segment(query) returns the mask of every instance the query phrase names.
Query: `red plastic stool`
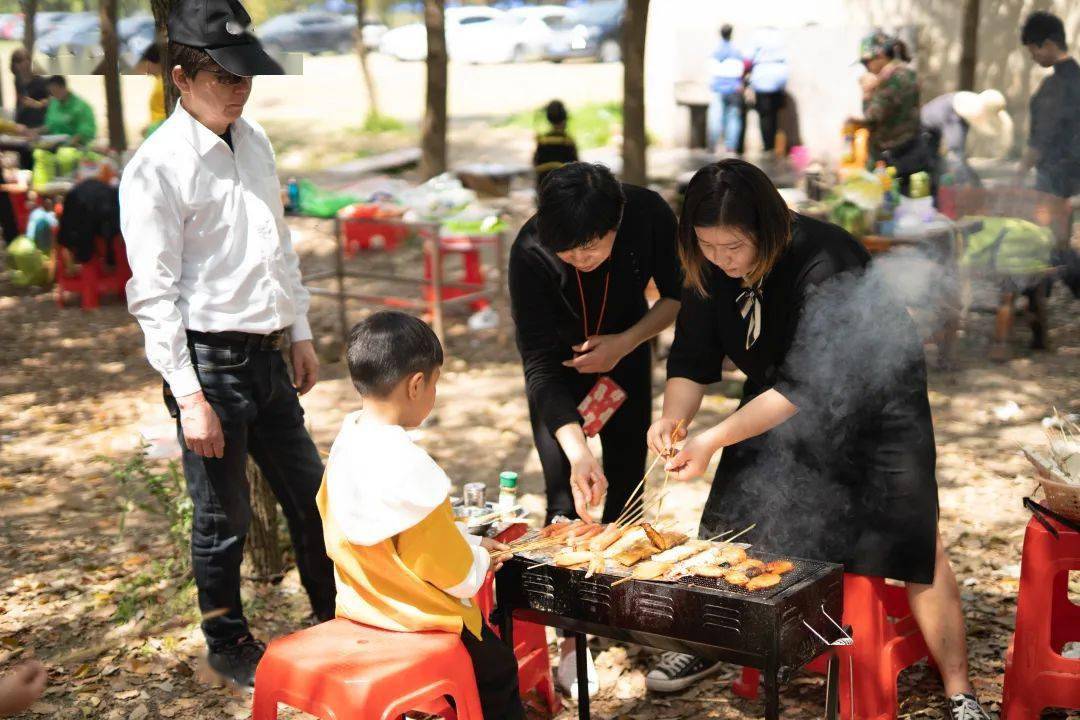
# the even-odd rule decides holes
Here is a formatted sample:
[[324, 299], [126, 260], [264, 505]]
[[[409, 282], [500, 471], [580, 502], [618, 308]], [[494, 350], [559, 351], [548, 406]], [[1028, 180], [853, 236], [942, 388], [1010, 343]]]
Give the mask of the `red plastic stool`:
[[1015, 630], [1007, 654], [1001, 719], [1006, 720], [1036, 719], [1045, 707], [1080, 709], [1080, 660], [1066, 659], [1059, 654], [1065, 643], [1080, 640], [1080, 607], [1068, 599], [1068, 578], [1070, 570], [1080, 570], [1080, 534], [1052, 520], [1046, 519], [1060, 533], [1057, 539], [1033, 517], [1027, 527], [1023, 548]]
[[409, 230], [408, 226], [399, 222], [391, 222], [392, 218], [379, 214], [384, 212], [377, 203], [370, 205], [359, 205], [348, 208], [339, 216], [344, 240], [344, 253], [346, 258], [353, 258], [359, 251], [376, 250], [392, 251], [408, 238]]
[[[483, 720], [471, 659], [457, 634], [438, 632], [395, 632], [378, 629], [338, 618], [271, 642], [257, 668], [252, 713], [252, 720], [276, 720], [279, 702], [327, 720], [363, 719], [368, 720], [395, 720], [407, 712], [416, 711], [464, 720]], [[446, 696], [454, 699], [456, 715], [447, 703]]]
[[[883, 578], [844, 573], [844, 611], [842, 623], [851, 627], [855, 643], [851, 646], [837, 648], [841, 659], [839, 688], [841, 717], [847, 720], [895, 720], [897, 708], [897, 678], [900, 672], [928, 656], [926, 644], [911, 614], [905, 588], [888, 585]], [[760, 671], [745, 667], [741, 678], [733, 683], [733, 692], [740, 697], [757, 699]], [[823, 654], [808, 665], [808, 669], [824, 673], [828, 659]]]
[[101, 294], [115, 294], [123, 300], [126, 296], [125, 287], [132, 274], [127, 260], [124, 242], [120, 236], [112, 238], [113, 254], [115, 266], [109, 273], [105, 268], [105, 241], [101, 238], [95, 239], [96, 249], [94, 256], [88, 261], [69, 266], [68, 251], [54, 243], [56, 290], [56, 303], [63, 308], [65, 292], [80, 295], [82, 309], [86, 310], [99, 308], [100, 303], [99, 299]]
[[[523, 694], [534, 689], [547, 706], [553, 716], [561, 710], [561, 701], [553, 683], [545, 626], [515, 619], [513, 627], [514, 652], [518, 662], [519, 671], [518, 676], [520, 689]], [[501, 635], [499, 628], [490, 624], [488, 620], [494, 608], [493, 575], [489, 573], [484, 585], [477, 596], [477, 604], [486, 622], [497, 635]], [[525, 525], [517, 522], [495, 538], [501, 542], [508, 543], [522, 536], [529, 528]]]
[[[446, 280], [443, 274], [442, 300], [448, 300], [482, 290], [485, 284], [479, 243], [472, 236], [445, 236], [440, 238], [441, 257], [445, 261], [448, 255], [460, 255], [462, 264], [461, 274], [458, 280]], [[428, 283], [432, 280], [433, 263], [430, 255], [425, 252], [424, 263], [424, 279]], [[482, 310], [490, 304], [487, 299], [478, 299], [469, 304], [473, 310]], [[429, 302], [434, 299], [434, 287], [430, 284], [425, 285], [423, 291], [425, 300]]]

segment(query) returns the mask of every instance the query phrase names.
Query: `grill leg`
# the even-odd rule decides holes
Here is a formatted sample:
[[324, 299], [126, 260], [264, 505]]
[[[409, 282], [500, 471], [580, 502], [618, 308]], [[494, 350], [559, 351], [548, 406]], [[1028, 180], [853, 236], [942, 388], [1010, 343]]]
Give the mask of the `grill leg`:
[[834, 651], [830, 653], [827, 670], [826, 685], [825, 720], [837, 720], [839, 716], [839, 654]]
[[591, 716], [589, 704], [589, 688], [587, 666], [587, 636], [582, 633], [573, 633], [575, 644], [575, 654], [578, 685], [578, 720], [590, 720]]
[[765, 708], [765, 716], [766, 720], [779, 720], [780, 713], [779, 690], [778, 667], [776, 661], [771, 658], [767, 660], [763, 673], [764, 682]]

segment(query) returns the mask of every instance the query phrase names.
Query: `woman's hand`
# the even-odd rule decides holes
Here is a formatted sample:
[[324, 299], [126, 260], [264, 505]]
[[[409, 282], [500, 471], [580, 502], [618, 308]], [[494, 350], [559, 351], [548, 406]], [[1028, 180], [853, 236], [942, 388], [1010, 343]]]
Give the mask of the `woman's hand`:
[[[480, 543], [481, 547], [485, 548], [491, 556], [497, 553], [504, 553], [510, 549], [509, 546], [491, 538], [483, 537]], [[492, 556], [490, 567], [490, 572], [499, 572], [505, 561], [506, 555], [497, 560]]]
[[571, 360], [565, 361], [562, 365], [576, 369], [580, 374], [597, 374], [610, 372], [633, 348], [622, 334], [592, 336], [580, 345], [572, 346], [572, 350], [579, 354]]
[[570, 484], [576, 511], [580, 518], [586, 522], [593, 523], [593, 517], [589, 510], [590, 507], [598, 507], [602, 502], [607, 490], [607, 481], [600, 464], [588, 449], [583, 453], [574, 458], [570, 458], [571, 466]]
[[676, 427], [679, 426], [679, 421], [668, 418], [662, 418], [650, 426], [647, 435], [647, 444], [650, 450], [659, 455], [666, 455], [674, 451], [674, 445], [686, 437], [685, 422], [676, 434]]
[[711, 439], [710, 434], [706, 432], [698, 435], [688, 441], [665, 465], [665, 471], [670, 472], [670, 478], [674, 480], [688, 480], [703, 476], [713, 456], [720, 447]]

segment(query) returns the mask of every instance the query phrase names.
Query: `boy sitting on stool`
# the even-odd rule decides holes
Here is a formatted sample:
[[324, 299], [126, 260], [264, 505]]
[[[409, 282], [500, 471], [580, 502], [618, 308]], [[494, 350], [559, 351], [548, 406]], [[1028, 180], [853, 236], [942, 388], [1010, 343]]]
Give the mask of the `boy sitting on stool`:
[[525, 718], [517, 682], [517, 663], [513, 652], [487, 627], [474, 600], [491, 564], [489, 550], [506, 548], [499, 542], [466, 534], [464, 526], [455, 524], [449, 496], [450, 479], [425, 451], [411, 441], [405, 429], [418, 426], [432, 410], [444, 353], [434, 332], [420, 320], [403, 312], [378, 312], [351, 329], [346, 356], [353, 383], [363, 397], [363, 410], [348, 414], [333, 445], [317, 503], [322, 516], [327, 552], [334, 564], [337, 588], [336, 615], [371, 626], [405, 632], [432, 630], [459, 633], [472, 660], [484, 717], [504, 719]]

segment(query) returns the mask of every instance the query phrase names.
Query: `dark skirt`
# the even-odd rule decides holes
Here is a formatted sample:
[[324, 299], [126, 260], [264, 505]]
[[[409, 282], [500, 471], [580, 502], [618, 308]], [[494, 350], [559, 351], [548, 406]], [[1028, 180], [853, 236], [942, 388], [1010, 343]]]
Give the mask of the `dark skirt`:
[[938, 504], [935, 470], [936, 455], [931, 414], [923, 375], [871, 412], [849, 420], [844, 427], [824, 428], [812, 412], [803, 412], [770, 432], [724, 449], [702, 516], [700, 534], [704, 539], [728, 530], [739, 531], [755, 522], [758, 526], [742, 539], [765, 551], [844, 564], [847, 572], [925, 584], [933, 582], [936, 549]]

